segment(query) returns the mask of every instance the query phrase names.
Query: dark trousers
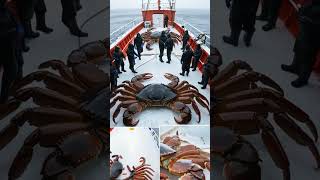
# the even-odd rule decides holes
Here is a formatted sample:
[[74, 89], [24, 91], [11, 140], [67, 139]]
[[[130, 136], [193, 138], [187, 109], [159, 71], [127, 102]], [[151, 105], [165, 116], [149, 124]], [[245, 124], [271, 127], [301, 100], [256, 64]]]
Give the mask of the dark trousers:
[[192, 64], [192, 68], [195, 70], [197, 68], [200, 58], [194, 58]]
[[75, 0], [61, 0], [62, 8], [62, 22], [65, 22], [63, 23], [68, 24], [72, 19], [76, 17], [77, 9], [77, 1]]
[[209, 81], [209, 75], [208, 77], [207, 73], [203, 73], [202, 76], [201, 85], [202, 83], [203, 87], [206, 87]]
[[268, 6], [269, 6], [267, 10], [268, 10], [268, 24], [275, 25], [277, 21], [280, 8], [281, 8], [282, 0], [267, 0], [271, 2], [268, 2]]
[[184, 52], [186, 46], [188, 42], [189, 41], [183, 41], [182, 48]]
[[299, 80], [306, 82], [308, 81], [311, 75], [313, 68], [314, 64], [316, 60], [317, 51], [310, 52], [304, 53], [306, 52], [301, 52], [297, 51], [296, 53], [295, 51], [294, 59], [291, 65], [296, 71], [299, 77]]
[[185, 72], [188, 77], [190, 70], [190, 65], [183, 64], [182, 67], [182, 73], [184, 76]]
[[133, 73], [134, 69], [134, 64], [133, 63], [129, 63], [129, 68]]
[[45, 14], [47, 10], [44, 0], [35, 0], [34, 11], [37, 17], [37, 15], [43, 15]]
[[167, 50], [167, 58], [168, 62], [171, 62], [171, 56], [172, 50], [168, 49]]
[[0, 45], [1, 53], [0, 67], [1, 65], [3, 68], [3, 74], [1, 88], [0, 103], [3, 103], [8, 99], [10, 86], [11, 86], [14, 81], [17, 77], [17, 71], [18, 67], [16, 57], [16, 49], [14, 45], [14, 43], [10, 43], [8, 40], [9, 43], [3, 43], [7, 41], [3, 41]]
[[162, 59], [164, 52], [164, 46], [159, 46], [160, 52], [159, 57], [162, 61]]

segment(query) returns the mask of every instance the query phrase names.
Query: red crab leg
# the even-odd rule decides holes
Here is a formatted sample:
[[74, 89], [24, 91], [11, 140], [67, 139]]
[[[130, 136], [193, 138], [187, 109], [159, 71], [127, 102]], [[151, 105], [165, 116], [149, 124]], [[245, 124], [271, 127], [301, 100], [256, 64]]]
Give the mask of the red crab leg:
[[129, 126], [136, 126], [139, 122], [139, 120], [135, 119], [134, 116], [138, 113], [142, 112], [143, 110], [144, 108], [145, 110], [145, 105], [143, 103], [139, 103], [137, 100], [135, 103], [133, 103], [127, 107], [127, 108], [123, 114], [123, 121], [124, 125]]
[[78, 97], [85, 92], [85, 90], [77, 85], [67, 80], [63, 79], [63, 78], [52, 73], [47, 71], [38, 71], [30, 74], [25, 77], [16, 83], [14, 84], [13, 89], [15, 90], [19, 89], [24, 86], [33, 82], [34, 81], [43, 81], [47, 88], [51, 89], [52, 90], [60, 92], [60, 93], [73, 96]]
[[62, 77], [72, 82], [76, 82], [75, 81], [73, 74], [69, 69], [68, 66], [66, 66], [64, 62], [60, 60], [52, 60], [45, 62], [39, 65], [39, 69], [49, 68], [50, 67], [55, 70], [58, 70]]
[[179, 113], [179, 116], [178, 117], [174, 117], [175, 121], [179, 124], [188, 124], [186, 123], [190, 122], [191, 118], [191, 111], [189, 107], [183, 103], [181, 102], [175, 102], [171, 104], [170, 103], [168, 107], [172, 109], [175, 112]]
[[32, 97], [34, 102], [38, 105], [43, 106], [47, 106], [65, 108], [71, 110], [77, 109], [78, 107], [78, 102], [75, 100], [69, 97], [60, 94], [54, 91], [37, 87], [32, 87], [34, 88], [27, 88], [16, 91], [18, 92], [15, 94], [15, 98], [22, 101], [26, 101], [30, 98]]
[[230, 63], [214, 77], [213, 82], [213, 83], [215, 86], [220, 84], [231, 78], [231, 77], [236, 75], [239, 71], [240, 70], [244, 70], [251, 71], [252, 69], [248, 63], [244, 61], [239, 60], [235, 60]]
[[169, 87], [174, 88], [179, 84], [179, 78], [178, 77], [174, 75], [169, 73], [165, 73], [164, 77], [171, 81], [168, 85]]
[[312, 139], [296, 124], [292, 118], [287, 115], [283, 113], [275, 113], [274, 115], [274, 119], [275, 121], [286, 133], [288, 135], [299, 144], [303, 146], [307, 146], [312, 153], [315, 159], [316, 159], [318, 169], [320, 166], [320, 156], [316, 146]]
[[120, 96], [115, 97], [110, 104], [111, 109], [118, 101], [120, 101], [135, 100], [136, 98], [132, 96], [118, 95]]
[[0, 150], [4, 147], [14, 139], [18, 133], [19, 128], [23, 126], [26, 121], [27, 123], [27, 120], [30, 125], [37, 127], [55, 123], [59, 123], [64, 122], [62, 123], [73, 122], [79, 122], [83, 120], [81, 114], [65, 110], [58, 109], [52, 108], [39, 107], [35, 108], [26, 109], [13, 117], [8, 125], [0, 131]]
[[121, 84], [116, 88], [123, 88], [128, 91], [136, 93], [137, 92], [139, 91], [133, 86], [132, 86], [125, 84]]
[[134, 96], [135, 98], [136, 95], [134, 93], [124, 89], [117, 89], [115, 92], [115, 94], [121, 93], [119, 94], [130, 96]]

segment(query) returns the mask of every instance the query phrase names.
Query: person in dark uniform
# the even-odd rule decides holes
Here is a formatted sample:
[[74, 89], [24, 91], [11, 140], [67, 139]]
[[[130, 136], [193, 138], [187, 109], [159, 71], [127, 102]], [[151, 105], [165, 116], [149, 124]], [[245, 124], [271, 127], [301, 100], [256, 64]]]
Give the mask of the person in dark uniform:
[[127, 51], [127, 53], [129, 64], [129, 69], [134, 73], [138, 73], [134, 70], [135, 60], [135, 55], [138, 56], [139, 56], [134, 50], [134, 46], [133, 44], [129, 44]]
[[169, 17], [166, 15], [165, 14], [164, 21], [164, 28], [168, 27], [168, 25]]
[[188, 31], [187, 29], [184, 33], [182, 41], [183, 41], [183, 44], [181, 50], [183, 50], [184, 51], [187, 44], [190, 38], [190, 36], [188, 32]]
[[196, 69], [198, 66], [198, 64], [203, 52], [200, 44], [197, 44], [197, 46], [194, 52], [194, 58], [192, 64], [192, 65], [193, 70], [191, 71], [196, 71]]
[[256, 20], [265, 21], [269, 20], [268, 19], [269, 9], [269, 5], [271, 0], [263, 0], [259, 1], [261, 2], [261, 11], [260, 15], [256, 17]]
[[120, 70], [120, 66], [122, 70], [122, 71], [127, 72], [124, 69], [124, 64], [123, 59], [125, 58], [123, 53], [121, 51], [120, 47], [116, 46], [113, 54], [113, 58], [114, 60], [115, 66], [118, 72], [118, 74], [119, 74], [123, 73]]
[[0, 59], [0, 64], [3, 68], [3, 74], [1, 87], [0, 102], [1, 104], [5, 103], [8, 99], [10, 86], [11, 86], [17, 75], [17, 65], [16, 54], [17, 56], [16, 49], [16, 43], [17, 29], [16, 31], [17, 24], [14, 17], [6, 7], [5, 2], [4, 0], [0, 0], [0, 49], [1, 49], [0, 53], [1, 61]]
[[298, 16], [300, 27], [300, 31], [296, 39], [294, 47], [294, 58], [291, 65], [286, 65], [282, 64], [281, 66], [282, 70], [292, 73], [297, 74], [298, 78], [295, 81], [291, 82], [291, 86], [298, 88], [308, 84], [308, 81], [312, 71], [312, 69], [316, 60], [317, 52], [319, 51], [320, 47], [320, 0], [314, 0], [310, 4], [306, 4], [299, 9]]
[[34, 10], [35, 0], [17, 0], [18, 6], [21, 7], [17, 10], [19, 10], [19, 14], [21, 22], [24, 28], [25, 36], [27, 38], [35, 38], [39, 37], [40, 34], [38, 32], [34, 32], [32, 28], [31, 19], [32, 19], [34, 14]]
[[206, 89], [206, 87], [210, 80], [214, 78], [218, 73], [219, 72], [219, 68], [222, 64], [222, 57], [219, 51], [215, 48], [213, 48], [212, 53], [213, 54], [209, 56], [207, 62], [205, 63], [203, 67], [202, 78], [201, 82], [197, 82], [202, 85], [201, 89]]
[[265, 31], [269, 31], [275, 28], [278, 17], [279, 11], [281, 7], [282, 1], [283, 0], [268, 0], [268, 1], [265, 5], [267, 9], [268, 12], [267, 17], [267, 24], [262, 27], [263, 30]]
[[172, 39], [170, 34], [168, 34], [167, 39], [165, 43], [165, 46], [167, 50], [167, 62], [165, 62], [170, 64], [171, 60], [171, 54], [173, 50], [174, 44], [173, 39]]
[[160, 54], [159, 56], [160, 62], [164, 62], [162, 59], [164, 50], [165, 48], [165, 43], [167, 39], [165, 31], [163, 31], [162, 30], [161, 35], [159, 39], [159, 44]]
[[87, 37], [88, 35], [88, 33], [82, 32], [78, 26], [76, 18], [77, 12], [79, 8], [77, 5], [77, 0], [61, 0], [62, 8], [62, 21], [69, 29], [71, 34], [80, 37]]
[[189, 75], [190, 67], [192, 59], [192, 58], [194, 55], [194, 54], [188, 43], [186, 46], [186, 48], [183, 54], [182, 55], [181, 59], [182, 69], [182, 73], [179, 74], [183, 76], [184, 76], [186, 72], [187, 77]]
[[134, 40], [134, 46], [136, 47], [139, 59], [140, 61], [141, 59], [141, 54], [143, 51], [143, 40], [140, 33], [139, 32]]
[[[226, 7], [231, 8], [230, 10], [230, 14], [229, 21], [231, 29], [231, 35], [229, 36], [223, 36], [223, 41], [234, 46], [238, 46], [238, 42], [241, 31], [242, 30], [246, 31], [245, 32], [244, 39], [245, 44], [247, 47], [251, 45], [251, 40], [255, 31], [255, 25], [256, 13], [258, 8], [259, 2], [259, 0], [230, 0], [226, 0]], [[232, 1], [232, 5], [231, 6], [231, 1]]]
[[111, 60], [110, 62], [110, 75], [111, 91], [115, 90], [117, 86], [117, 80], [119, 76], [118, 77], [118, 72], [117, 67], [116, 69], [114, 62], [113, 64]]
[[36, 17], [36, 30], [41, 31], [45, 33], [49, 33], [53, 32], [53, 29], [48, 27], [46, 24], [46, 22], [45, 15], [47, 10], [46, 7], [44, 0], [34, 0], [35, 2], [34, 6], [34, 10]]

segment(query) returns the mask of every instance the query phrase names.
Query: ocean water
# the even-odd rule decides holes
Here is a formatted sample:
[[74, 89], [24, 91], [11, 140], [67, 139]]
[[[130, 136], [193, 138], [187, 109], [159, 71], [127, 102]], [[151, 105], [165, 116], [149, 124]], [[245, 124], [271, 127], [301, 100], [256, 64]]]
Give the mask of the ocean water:
[[[209, 35], [210, 35], [210, 10], [204, 9], [177, 9], [176, 12], [176, 17], [178, 18], [182, 18], [187, 21], [195, 27], [199, 29]], [[128, 23], [132, 20], [136, 18], [140, 18], [141, 21], [142, 19], [141, 11], [138, 9], [123, 9], [119, 10], [111, 9], [110, 14], [110, 31], [111, 33], [120, 27]]]

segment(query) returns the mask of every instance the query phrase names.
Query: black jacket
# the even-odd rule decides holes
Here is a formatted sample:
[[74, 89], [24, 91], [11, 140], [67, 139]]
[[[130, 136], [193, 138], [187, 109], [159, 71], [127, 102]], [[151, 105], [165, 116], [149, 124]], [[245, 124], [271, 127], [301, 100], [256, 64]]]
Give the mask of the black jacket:
[[197, 61], [198, 60], [201, 58], [203, 52], [201, 48], [199, 49], [197, 48], [194, 52], [194, 57]]
[[187, 42], [189, 40], [190, 36], [189, 34], [185, 33], [184, 32], [183, 38], [183, 42]]
[[165, 43], [165, 48], [166, 46], [167, 50], [172, 51], [174, 46], [174, 43], [172, 38], [168, 38]]
[[114, 61], [115, 59], [115, 63], [119, 65], [120, 63], [121, 65], [122, 60], [123, 62], [124, 55], [121, 51], [119, 52], [114, 51], [113, 56]]
[[143, 41], [142, 37], [138, 37], [138, 35], [134, 40], [134, 46], [136, 46], [139, 51], [142, 47]]
[[159, 39], [159, 45], [162, 49], [163, 48], [165, 47], [165, 43], [167, 39], [165, 35], [161, 35]]
[[190, 65], [192, 60], [192, 58], [194, 55], [193, 51], [191, 49], [186, 51], [185, 51], [182, 56], [181, 59], [181, 63], [185, 66]]
[[135, 63], [135, 55], [138, 56], [138, 54], [133, 50], [135, 49], [129, 48], [128, 47], [127, 54], [129, 63], [134, 65]]

